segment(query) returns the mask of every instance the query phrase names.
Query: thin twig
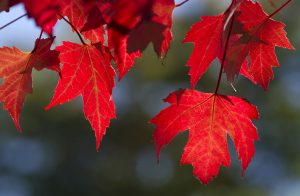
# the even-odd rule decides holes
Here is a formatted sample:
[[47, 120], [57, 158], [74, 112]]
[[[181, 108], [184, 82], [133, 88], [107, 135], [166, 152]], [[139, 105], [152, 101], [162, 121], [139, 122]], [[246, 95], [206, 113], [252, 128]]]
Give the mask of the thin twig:
[[224, 46], [224, 51], [222, 59], [221, 66], [219, 73], [218, 79], [216, 87], [214, 94], [217, 94], [219, 89], [222, 76], [223, 68], [224, 70], [225, 61], [227, 54], [228, 47], [230, 38], [233, 28], [234, 21], [235, 15], [233, 15], [230, 21], [230, 24], [228, 34], [226, 38], [225, 47]]
[[0, 26], [0, 30], [1, 30], [15, 22], [24, 17], [28, 15], [26, 14], [28, 13], [24, 14], [17, 18], [4, 25], [1, 27]]
[[292, 0], [288, 0], [288, 1], [276, 10], [271, 14], [267, 17], [270, 18], [277, 14], [279, 12], [289, 4]]
[[31, 54], [28, 60], [27, 61], [26, 66], [24, 70], [25, 71], [21, 71], [20, 74], [24, 74], [22, 76], [22, 80], [23, 78], [25, 73], [26, 73], [33, 68], [31, 67], [30, 63], [31, 59], [32, 60], [33, 55], [32, 55], [36, 50], [38, 47], [40, 43], [40, 40], [42, 36], [43, 32], [43, 31], [42, 29], [37, 40], [37, 42], [36, 42], [34, 47], [30, 54]]
[[71, 26], [71, 28], [75, 31], [78, 36], [80, 40], [83, 45], [87, 45], [86, 44], [84, 41], [84, 40], [79, 32], [72, 23], [65, 18], [65, 17], [60, 14], [59, 15], [60, 17]]
[[32, 51], [31, 50], [31, 54], [35, 52], [38, 47], [40, 43], [41, 38], [43, 33], [43, 30], [41, 30], [39, 37], [37, 40], [37, 41]]
[[190, 0], [184, 0], [184, 1], [180, 3], [175, 5], [175, 7], [179, 7], [188, 2]]

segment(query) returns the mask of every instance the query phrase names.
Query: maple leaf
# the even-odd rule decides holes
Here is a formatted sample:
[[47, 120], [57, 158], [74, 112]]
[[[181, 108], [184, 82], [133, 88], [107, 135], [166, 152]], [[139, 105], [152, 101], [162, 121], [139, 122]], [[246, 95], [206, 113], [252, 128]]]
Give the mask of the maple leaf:
[[6, 47], [0, 48], [0, 76], [4, 81], [0, 87], [0, 101], [4, 103], [4, 109], [8, 110], [8, 111], [14, 122], [17, 128], [21, 131], [21, 128], [19, 122], [19, 118], [22, 106], [24, 102], [25, 97], [28, 93], [32, 93], [32, 77], [31, 75], [33, 67], [34, 69], [41, 70], [45, 68], [53, 70], [59, 72], [58, 52], [49, 49], [53, 42], [54, 38], [49, 38], [45, 39], [39, 39], [36, 41], [35, 48], [31, 53], [21, 51], [17, 48], [13, 47], [13, 48]]
[[227, 75], [227, 79], [232, 82], [235, 76], [239, 74], [243, 62], [249, 54], [250, 60], [249, 76], [251, 74], [250, 80], [260, 85], [264, 90], [268, 87], [270, 80], [274, 78], [272, 67], [278, 67], [279, 65], [275, 52], [275, 46], [290, 49], [294, 49], [286, 36], [286, 33], [284, 29], [285, 25], [282, 23], [271, 19], [263, 10], [261, 6], [258, 2], [253, 2], [249, 0], [245, 0], [239, 5], [237, 21], [243, 25], [243, 32], [242, 32], [239, 40], [228, 49], [228, 55], [226, 58], [227, 62], [224, 67], [224, 70]]
[[195, 44], [193, 51], [189, 60], [187, 64], [190, 68], [189, 74], [191, 78], [190, 80], [192, 88], [196, 88], [195, 87], [198, 81], [207, 70], [212, 61], [219, 56], [222, 49], [223, 26], [224, 26], [225, 15], [223, 14], [216, 16], [208, 16], [202, 17], [201, 21], [193, 25], [183, 41], [183, 43], [190, 42]]
[[[279, 66], [274, 50], [276, 46], [290, 49], [294, 49], [287, 38], [284, 30], [285, 24], [273, 20], [265, 13], [259, 3], [247, 0], [241, 1], [233, 1], [225, 13], [215, 16], [206, 16], [201, 18], [201, 21], [193, 25], [183, 41], [183, 43], [189, 42], [194, 43], [195, 46], [187, 65], [190, 69], [189, 74], [191, 78], [190, 81], [193, 89], [201, 77], [207, 70], [212, 61], [218, 57], [221, 62], [225, 53], [226, 55], [224, 61], [224, 71], [227, 75], [227, 80], [233, 82], [236, 76], [241, 74], [250, 79], [253, 83], [261, 85], [265, 90], [273, 76], [272, 66]], [[250, 58], [250, 68], [241, 65], [246, 63], [248, 55]], [[229, 40], [227, 48], [225, 48], [227, 40], [227, 36]]]
[[181, 164], [191, 164], [194, 168], [193, 172], [199, 179], [202, 183], [207, 184], [212, 178], [218, 174], [221, 165], [228, 167], [230, 166], [230, 158], [227, 141], [227, 134], [232, 139], [238, 154], [238, 158], [241, 160], [243, 172], [246, 169], [254, 154], [254, 143], [258, 138], [256, 129], [250, 120], [258, 118], [258, 113], [256, 107], [252, 105], [243, 99], [232, 96], [226, 96], [208, 93], [204, 93], [193, 90], [182, 90], [170, 94], [164, 101], [172, 104], [162, 111], [150, 121], [157, 126], [153, 136], [155, 141], [158, 157], [162, 148], [167, 144], [178, 134], [189, 129], [189, 135], [188, 142], [184, 149], [184, 152], [181, 159]]
[[[234, 20], [236, 11], [242, 0], [233, 0], [231, 4], [224, 13], [220, 14], [216, 16], [204, 16], [200, 18], [200, 21], [191, 26], [190, 30], [186, 35], [182, 43], [194, 43], [194, 48], [186, 66], [190, 67], [189, 73], [191, 86], [193, 89], [206, 71], [214, 59], [218, 58], [222, 62], [224, 54], [230, 49], [223, 47], [227, 45], [226, 43], [228, 40], [229, 46], [232, 46], [237, 39], [236, 34], [241, 32], [242, 26]], [[244, 59], [240, 62], [243, 63]], [[238, 57], [240, 55], [235, 55]]]
[[85, 116], [90, 123], [95, 133], [97, 150], [99, 149], [101, 140], [105, 133], [111, 119], [116, 117], [114, 103], [112, 99], [112, 90], [114, 86], [114, 79], [115, 73], [110, 64], [110, 53], [103, 46], [98, 49], [94, 46], [90, 45], [82, 45], [70, 42], [63, 42], [63, 45], [56, 48], [56, 50], [60, 52], [59, 57], [60, 61], [63, 65], [60, 79], [55, 90], [53, 98], [46, 108], [47, 110], [59, 104], [62, 104], [80, 95], [83, 97], [84, 113]]

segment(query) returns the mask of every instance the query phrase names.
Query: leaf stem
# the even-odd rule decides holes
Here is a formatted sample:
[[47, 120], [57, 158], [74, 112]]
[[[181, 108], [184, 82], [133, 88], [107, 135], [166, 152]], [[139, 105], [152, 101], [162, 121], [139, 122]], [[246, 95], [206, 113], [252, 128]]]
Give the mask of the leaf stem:
[[184, 1], [180, 3], [175, 5], [175, 7], [179, 7], [183, 5], [189, 1], [190, 0], [184, 0]]
[[222, 75], [222, 74], [224, 67], [225, 61], [227, 54], [228, 47], [229, 43], [230, 36], [232, 32], [233, 28], [234, 20], [235, 16], [233, 13], [232, 19], [231, 17], [230, 24], [228, 34], [226, 38], [226, 40], [224, 50], [223, 57], [222, 55], [221, 67], [219, 72], [218, 79], [216, 87], [214, 94], [218, 94], [218, 91], [220, 86]]
[[[20, 72], [20, 74], [24, 74], [28, 72], [32, 67], [30, 67], [30, 62], [32, 58], [33, 55], [32, 55], [36, 50], [38, 47], [40, 43], [40, 40], [42, 36], [43, 32], [43, 31], [42, 29], [37, 40], [37, 42], [36, 42], [34, 47], [30, 54], [31, 54], [28, 60], [27, 61], [26, 66], [24, 70], [25, 71]], [[22, 75], [22, 79], [23, 77], [25, 75]]]
[[43, 32], [43, 30], [41, 30], [40, 34], [34, 47], [32, 51], [31, 50], [31, 54], [35, 52], [39, 45]]
[[13, 20], [6, 24], [1, 27], [0, 26], [0, 30], [1, 30], [12, 24], [22, 18], [28, 15], [27, 14], [26, 12], [25, 14], [24, 14]]
[[270, 18], [277, 14], [279, 12], [284, 8], [290, 3], [293, 1], [291, 0], [289, 0], [285, 3], [271, 14], [267, 17]]
[[87, 45], [86, 44], [83, 39], [81, 35], [77, 29], [76, 29], [74, 25], [63, 16], [61, 14], [57, 14], [66, 22], [67, 22], [76, 33], [78, 36], [80, 40], [83, 45]]

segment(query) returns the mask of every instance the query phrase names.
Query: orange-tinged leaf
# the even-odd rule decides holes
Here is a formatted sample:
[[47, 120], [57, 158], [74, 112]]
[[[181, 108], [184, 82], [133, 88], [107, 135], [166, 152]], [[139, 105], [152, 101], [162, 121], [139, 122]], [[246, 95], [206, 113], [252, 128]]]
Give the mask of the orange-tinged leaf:
[[0, 48], [0, 76], [4, 81], [0, 87], [0, 101], [4, 103], [4, 109], [8, 110], [8, 111], [15, 123], [17, 128], [21, 131], [21, 128], [19, 122], [19, 118], [20, 114], [25, 98], [28, 93], [32, 93], [32, 78], [31, 74], [33, 68], [40, 70], [44, 68], [51, 69], [59, 72], [58, 52], [50, 50], [51, 45], [54, 39], [55, 38], [48, 38], [46, 39], [41, 39], [36, 41], [35, 49], [30, 53], [21, 51], [15, 47], [11, 48], [6, 47]]
[[233, 141], [239, 157], [242, 163], [243, 172], [246, 169], [254, 154], [254, 143], [258, 138], [257, 132], [255, 127], [252, 123], [253, 120], [258, 118], [258, 113], [256, 107], [244, 100], [240, 98], [232, 96], [226, 96], [200, 92], [193, 90], [186, 90], [178, 92], [172, 93], [164, 100], [172, 105], [162, 111], [150, 121], [157, 126], [153, 136], [155, 141], [158, 157], [162, 148], [167, 144], [178, 134], [189, 129], [189, 138], [181, 159], [181, 164], [191, 164], [194, 168], [193, 174], [203, 183], [207, 184], [213, 177], [217, 176], [221, 165], [228, 167], [230, 166], [230, 158], [227, 141], [227, 134]]
[[87, 45], [82, 45], [70, 42], [64, 42], [62, 46], [57, 47], [57, 51], [60, 52], [59, 57], [60, 61], [63, 65], [61, 73], [61, 77], [55, 90], [54, 96], [46, 109], [49, 109], [54, 106], [65, 103], [79, 95], [83, 96], [84, 114], [89, 121], [95, 133], [97, 150], [99, 149], [100, 143], [107, 127], [108, 127], [111, 119], [116, 117], [114, 105], [112, 98], [112, 90], [114, 86], [114, 79], [115, 73], [110, 64], [110, 55], [104, 47], [96, 48], [95, 46]]

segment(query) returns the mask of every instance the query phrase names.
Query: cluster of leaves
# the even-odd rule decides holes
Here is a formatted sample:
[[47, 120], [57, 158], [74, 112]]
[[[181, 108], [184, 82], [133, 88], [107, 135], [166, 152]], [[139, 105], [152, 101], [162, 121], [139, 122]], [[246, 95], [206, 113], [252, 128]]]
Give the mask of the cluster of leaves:
[[218, 94], [222, 71], [226, 72], [228, 82], [233, 82], [237, 75], [242, 75], [266, 90], [273, 75], [272, 67], [280, 66], [274, 51], [276, 46], [289, 49], [294, 49], [287, 38], [284, 29], [285, 25], [270, 18], [290, 2], [289, 1], [269, 16], [265, 13], [259, 3], [248, 0], [233, 0], [228, 9], [220, 15], [202, 17], [201, 21], [193, 25], [185, 37], [184, 42], [192, 42], [195, 46], [192, 54], [187, 64], [190, 68], [190, 82], [193, 89], [213, 60], [219, 58], [221, 66], [218, 82], [214, 93], [204, 93], [194, 90], [182, 90], [172, 93], [164, 100], [172, 105], [160, 112], [151, 122], [157, 125], [154, 135], [158, 156], [162, 147], [167, 144], [179, 133], [185, 130], [190, 129], [188, 142], [186, 146], [181, 160], [181, 164], [191, 164], [194, 168], [194, 175], [198, 177], [202, 183], [207, 184], [212, 178], [218, 174], [221, 165], [230, 167], [230, 157], [227, 144], [227, 133], [232, 139], [242, 164], [242, 171], [246, 169], [254, 154], [254, 143], [258, 138], [257, 132], [251, 120], [258, 119], [258, 112], [255, 106], [240, 98]]
[[[62, 104], [73, 99], [78, 96], [82, 96], [84, 114], [95, 132], [97, 149], [99, 149], [101, 141], [112, 118], [116, 117], [112, 94], [116, 72], [119, 80], [133, 67], [135, 59], [141, 57], [143, 51], [151, 42], [158, 56], [162, 58], [168, 51], [172, 37], [171, 29], [172, 25], [172, 12], [176, 6], [174, 0], [45, 0], [41, 1], [31, 0], [5, 0], [0, 2], [0, 11], [9, 11], [10, 7], [20, 3], [24, 4], [28, 16], [33, 18], [42, 30], [33, 50], [29, 53], [23, 52], [16, 48], [0, 47], [0, 76], [4, 81], [0, 88], [0, 101], [4, 103], [4, 107], [10, 114], [20, 131], [19, 115], [27, 93], [32, 93], [32, 80], [31, 75], [32, 69], [41, 70], [45, 68], [56, 71], [60, 76], [53, 98], [46, 109]], [[187, 65], [190, 69], [191, 89], [179, 90], [170, 94], [165, 101], [171, 104], [150, 121], [157, 126], [154, 135], [158, 157], [161, 150], [168, 143], [179, 133], [186, 130], [190, 131], [188, 141], [181, 160], [181, 164], [191, 164], [194, 168], [194, 174], [204, 184], [208, 183], [218, 172], [221, 165], [230, 166], [230, 156], [228, 151], [227, 134], [232, 138], [244, 171], [254, 155], [254, 143], [258, 138], [257, 130], [251, 121], [258, 118], [257, 108], [241, 98], [222, 95], [218, 93], [223, 71], [226, 73], [228, 82], [233, 82], [236, 76], [242, 75], [266, 89], [274, 76], [271, 68], [279, 66], [274, 50], [276, 46], [289, 49], [294, 49], [287, 38], [284, 29], [285, 25], [270, 18], [284, 8], [291, 0], [284, 4], [273, 13], [269, 15], [265, 13], [259, 3], [249, 0], [232, 0], [231, 4], [225, 12], [219, 15], [202, 17], [200, 21], [192, 26], [183, 42], [192, 42], [195, 46]], [[193, 89], [214, 59], [219, 59], [221, 66], [216, 88], [213, 93], [204, 93]], [[54, 41], [53, 28], [58, 20], [65, 20], [79, 36], [81, 44], [66, 41], [54, 50], [49, 49]], [[41, 39], [43, 31], [47, 33], [49, 38]]]
[[[29, 53], [24, 53], [15, 48], [1, 48], [1, 76], [4, 80], [0, 93], [4, 106], [9, 112], [19, 129], [19, 116], [26, 94], [32, 92], [31, 75], [31, 69], [51, 68], [61, 74], [53, 98], [46, 109], [66, 102], [80, 95], [83, 99], [84, 115], [89, 121], [95, 133], [97, 146], [97, 150], [111, 120], [116, 117], [114, 103], [112, 97], [112, 92], [114, 85], [115, 70], [111, 63], [115, 63], [120, 80], [134, 64], [134, 59], [141, 56], [142, 52], [151, 41], [160, 57], [167, 52], [172, 38], [171, 30], [172, 20], [172, 12], [175, 7], [174, 0], [156, 0], [152, 1], [144, 0], [129, 1], [125, 0], [98, 1], [68, 0], [58, 1], [54, 0], [35, 3], [31, 1], [12, 1], [3, 2], [0, 10], [8, 10], [10, 6], [20, 3], [24, 3], [28, 16], [32, 17], [41, 28], [50, 38], [44, 39], [38, 38], [34, 49]], [[63, 19], [70, 24], [73, 29], [78, 35], [82, 43], [63, 42], [62, 46], [58, 46], [54, 51], [49, 49], [54, 39], [52, 32], [54, 26], [59, 19]]]

